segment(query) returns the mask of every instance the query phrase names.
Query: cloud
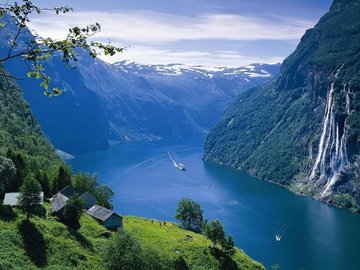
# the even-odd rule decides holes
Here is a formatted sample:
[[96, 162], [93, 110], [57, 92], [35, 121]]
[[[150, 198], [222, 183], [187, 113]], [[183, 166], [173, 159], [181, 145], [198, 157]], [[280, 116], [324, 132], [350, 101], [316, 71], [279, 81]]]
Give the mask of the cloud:
[[[242, 42], [254, 42], [267, 40], [289, 42], [297, 41], [302, 36], [306, 29], [313, 26], [314, 22], [300, 19], [276, 17], [274, 16], [265, 18], [228, 14], [200, 14], [194, 17], [174, 15], [156, 12], [143, 11], [109, 12], [81, 11], [58, 16], [48, 13], [44, 13], [31, 19], [30, 27], [40, 35], [59, 39], [64, 38], [69, 28], [75, 26], [83, 26], [97, 22], [101, 24], [103, 30], [94, 37], [98, 41], [106, 42], [110, 39], [113, 44], [120, 46], [132, 45], [124, 54], [114, 58], [101, 57], [106, 61], [112, 62], [125, 59], [143, 63], [174, 63], [216, 65], [236, 66], [256, 62], [281, 62], [285, 56], [274, 56], [270, 57], [244, 56], [241, 52], [228, 50], [226, 45]], [[179, 44], [184, 41], [188, 43], [201, 41], [209, 44], [206, 49], [199, 48], [181, 49]], [[210, 47], [213, 41], [224, 43], [223, 51], [216, 51]]]
[[267, 57], [258, 57], [242, 55], [235, 51], [216, 51], [212, 52], [196, 51], [176, 51], [168, 49], [159, 49], [155, 47], [137, 46], [133, 46], [121, 54], [117, 55], [114, 57], [100, 57], [107, 62], [113, 62], [125, 60], [130, 60], [138, 63], [147, 64], [160, 64], [179, 63], [191, 66], [199, 65], [210, 66], [216, 66], [237, 67], [253, 63], [278, 63], [282, 62], [284, 58], [283, 56]]
[[30, 26], [37, 30], [40, 35], [56, 37], [57, 38], [63, 37], [66, 32], [65, 30], [75, 25], [82, 26], [90, 23], [97, 22], [102, 25], [102, 31], [96, 37], [104, 40], [110, 38], [115, 42], [156, 44], [174, 42], [184, 40], [207, 40], [216, 39], [241, 41], [266, 40], [290, 40], [299, 39], [306, 29], [314, 25], [314, 21], [308, 21], [285, 18], [262, 18], [247, 16], [227, 14], [201, 14], [193, 18], [184, 16], [170, 15], [162, 13], [142, 11], [143, 12], [116, 12], [112, 13], [102, 12], [83, 12], [71, 13], [59, 16], [48, 14], [41, 15], [33, 18]]

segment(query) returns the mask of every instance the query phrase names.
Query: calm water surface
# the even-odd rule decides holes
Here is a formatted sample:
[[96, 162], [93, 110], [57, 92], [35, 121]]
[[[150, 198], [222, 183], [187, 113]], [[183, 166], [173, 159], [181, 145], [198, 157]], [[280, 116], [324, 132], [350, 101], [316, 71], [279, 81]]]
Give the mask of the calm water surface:
[[[206, 217], [210, 220], [215, 218], [221, 220], [227, 232], [232, 234], [238, 246], [255, 259], [261, 262], [269, 269], [275, 264], [279, 264], [283, 269], [334, 269], [339, 270], [360, 269], [360, 216], [322, 204], [311, 199], [295, 195], [276, 185], [268, 183], [234, 170], [204, 163], [201, 159], [203, 152], [203, 138], [182, 139], [130, 144], [113, 147], [105, 151], [89, 153], [77, 157], [69, 162], [75, 170], [97, 172], [101, 175], [100, 182], [109, 185], [115, 192], [114, 204], [116, 211], [122, 214], [140, 216], [162, 220], [174, 220], [175, 209], [180, 198], [187, 197], [199, 202], [205, 210]], [[173, 158], [186, 164], [187, 170], [183, 172], [176, 169], [169, 158], [167, 152], [172, 154]], [[281, 241], [275, 241], [275, 234], [282, 235]]]

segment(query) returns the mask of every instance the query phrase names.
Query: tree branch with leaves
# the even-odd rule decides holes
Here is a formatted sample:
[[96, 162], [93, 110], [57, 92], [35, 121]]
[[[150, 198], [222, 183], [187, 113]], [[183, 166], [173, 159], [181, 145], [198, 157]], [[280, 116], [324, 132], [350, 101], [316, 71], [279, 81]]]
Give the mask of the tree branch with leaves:
[[[72, 8], [67, 6], [50, 8], [42, 8], [35, 5], [29, 0], [23, 0], [20, 2], [15, 2], [11, 4], [4, 4], [0, 5], [0, 19], [6, 16], [10, 16], [12, 21], [16, 24], [17, 30], [15, 34], [9, 41], [9, 49], [6, 55], [0, 57], [0, 63], [4, 63], [14, 58], [21, 57], [25, 62], [28, 68], [27, 76], [33, 78], [42, 80], [40, 84], [44, 91], [45, 96], [56, 96], [62, 93], [60, 89], [51, 85], [51, 77], [46, 72], [45, 62], [51, 58], [55, 54], [60, 54], [62, 61], [70, 68], [74, 68], [71, 64], [78, 61], [76, 49], [79, 48], [86, 50], [92, 58], [97, 58], [101, 53], [111, 56], [123, 52], [124, 48], [117, 47], [109, 43], [105, 44], [100, 42], [90, 41], [89, 39], [97, 33], [101, 31], [101, 25], [97, 23], [91, 24], [84, 27], [75, 26], [69, 29], [65, 39], [61, 40], [57, 40], [49, 37], [41, 37], [37, 34], [33, 34], [31, 39], [25, 43], [18, 43], [19, 39], [24, 30], [28, 31], [27, 27], [30, 20], [29, 16], [33, 14], [40, 14], [45, 11], [52, 12], [58, 15], [73, 12]], [[0, 73], [1, 76], [11, 77], [19, 79], [13, 75], [5, 73]], [[4, 31], [6, 27], [6, 22], [0, 25], [0, 31]]]

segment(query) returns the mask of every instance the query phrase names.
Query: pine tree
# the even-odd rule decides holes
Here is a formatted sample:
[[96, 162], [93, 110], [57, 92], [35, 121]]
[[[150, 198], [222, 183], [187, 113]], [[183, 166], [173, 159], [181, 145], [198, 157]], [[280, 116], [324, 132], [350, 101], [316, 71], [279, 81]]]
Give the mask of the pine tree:
[[63, 166], [60, 166], [58, 170], [58, 174], [56, 178], [54, 179], [53, 184], [53, 193], [57, 193], [58, 192], [64, 188], [69, 185], [71, 185], [71, 173], [69, 169]]
[[79, 229], [80, 227], [80, 219], [83, 212], [84, 202], [76, 193], [74, 196], [70, 197], [66, 204], [64, 208], [63, 222], [67, 225], [75, 230]]
[[51, 197], [51, 190], [49, 180], [47, 174], [45, 172], [37, 171], [35, 175], [35, 179], [38, 181], [41, 186], [42, 190], [44, 193], [44, 197], [47, 198]]
[[224, 229], [220, 221], [216, 220], [208, 223], [205, 228], [205, 234], [207, 238], [211, 240], [213, 244], [213, 248], [215, 248], [217, 243], [218, 244], [223, 243], [225, 239], [225, 234]]
[[26, 220], [30, 220], [29, 219], [31, 215], [39, 212], [41, 205], [41, 199], [40, 195], [41, 191], [41, 187], [39, 183], [33, 177], [29, 177], [27, 178], [26, 178], [23, 184], [20, 188], [20, 193], [18, 199], [19, 204], [21, 209], [26, 215]]
[[9, 187], [9, 191], [18, 191], [20, 187], [23, 183], [27, 175], [27, 166], [25, 161], [22, 155], [18, 153], [16, 154], [10, 150], [8, 150], [7, 153], [7, 158], [11, 159], [15, 165], [16, 169], [15, 181], [13, 181], [11, 185]]

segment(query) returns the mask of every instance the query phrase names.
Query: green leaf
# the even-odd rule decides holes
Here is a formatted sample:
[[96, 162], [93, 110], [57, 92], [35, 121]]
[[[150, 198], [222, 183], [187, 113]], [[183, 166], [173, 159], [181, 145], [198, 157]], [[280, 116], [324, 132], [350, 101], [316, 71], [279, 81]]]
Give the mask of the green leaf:
[[57, 96], [61, 94], [62, 92], [59, 88], [55, 87], [56, 88], [53, 88], [54, 95]]

